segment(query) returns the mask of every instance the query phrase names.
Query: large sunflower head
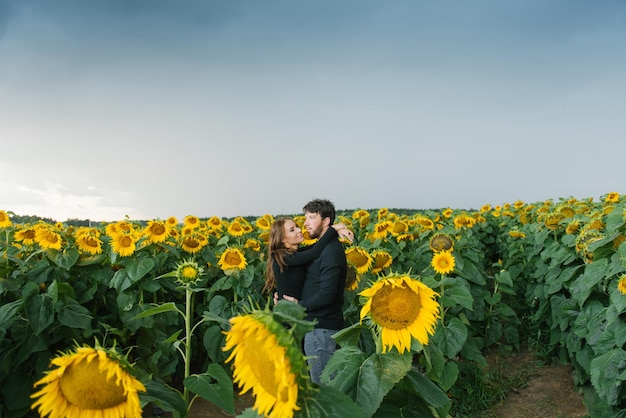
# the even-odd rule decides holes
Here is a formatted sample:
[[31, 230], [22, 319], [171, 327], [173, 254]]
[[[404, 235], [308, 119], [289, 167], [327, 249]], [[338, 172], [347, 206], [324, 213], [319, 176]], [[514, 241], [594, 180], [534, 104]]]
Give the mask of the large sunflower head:
[[141, 417], [142, 411], [138, 395], [138, 391], [145, 392], [145, 386], [130, 374], [130, 366], [125, 358], [110, 349], [99, 347], [93, 348], [85, 346], [60, 355], [52, 360], [51, 365], [56, 366], [33, 386], [43, 386], [39, 391], [31, 395], [31, 398], [39, 398], [32, 404], [31, 409], [37, 409], [39, 416], [53, 418], [80, 417], [95, 418]]
[[306, 361], [293, 335], [267, 310], [255, 310], [247, 314], [230, 318], [231, 329], [225, 332], [226, 338], [223, 352], [232, 350], [225, 362], [232, 362], [234, 382], [240, 387], [242, 395], [251, 389], [255, 399], [254, 409], [263, 416], [292, 418], [295, 411], [301, 409], [297, 404], [300, 385], [306, 385]]
[[392, 273], [387, 276], [381, 278], [359, 294], [364, 302], [360, 312], [361, 323], [366, 318], [371, 320], [382, 344], [382, 353], [390, 351], [393, 346], [401, 353], [410, 350], [413, 337], [423, 345], [428, 345], [429, 335], [433, 336], [440, 311], [439, 303], [435, 299], [438, 294], [418, 280], [406, 275]]

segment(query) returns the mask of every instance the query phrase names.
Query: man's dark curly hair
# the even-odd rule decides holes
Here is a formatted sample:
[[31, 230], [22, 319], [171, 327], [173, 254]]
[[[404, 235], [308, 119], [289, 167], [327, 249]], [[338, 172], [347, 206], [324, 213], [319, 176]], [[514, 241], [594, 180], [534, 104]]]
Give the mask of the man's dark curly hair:
[[315, 213], [319, 213], [322, 219], [327, 217], [330, 218], [330, 223], [331, 225], [335, 222], [336, 212], [334, 204], [330, 201], [325, 199], [314, 199], [306, 204], [303, 208], [303, 212]]

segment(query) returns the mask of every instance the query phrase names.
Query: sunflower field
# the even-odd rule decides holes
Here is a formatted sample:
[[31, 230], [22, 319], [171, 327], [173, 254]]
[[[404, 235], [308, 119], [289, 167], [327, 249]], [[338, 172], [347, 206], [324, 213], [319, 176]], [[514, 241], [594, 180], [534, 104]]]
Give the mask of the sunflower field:
[[[87, 226], [39, 221], [17, 223], [15, 214], [0, 209], [0, 417], [140, 417], [147, 404], [157, 407], [176, 417], [185, 417], [198, 396], [235, 416], [235, 402], [240, 393], [251, 392], [256, 402], [239, 416], [304, 417], [431, 417], [466, 416], [462, 401], [467, 395], [465, 377], [486, 365], [486, 355], [494, 350], [514, 352], [531, 341], [535, 348], [573, 367], [575, 384], [583, 393], [590, 416], [626, 417], [626, 198], [613, 191], [596, 199], [563, 198], [533, 203], [517, 202], [471, 210], [454, 209], [424, 210], [359, 209], [339, 212], [337, 221], [345, 223], [356, 235], [353, 243], [343, 242], [350, 272], [345, 292], [344, 313], [347, 327], [335, 334], [338, 348], [324, 371], [321, 386], [311, 384], [300, 342], [312, 325], [299, 305], [285, 301], [273, 304], [272, 295], [263, 293], [268, 234], [274, 216], [201, 219], [195, 216], [144, 221], [124, 220]], [[304, 217], [292, 216], [301, 226]]]

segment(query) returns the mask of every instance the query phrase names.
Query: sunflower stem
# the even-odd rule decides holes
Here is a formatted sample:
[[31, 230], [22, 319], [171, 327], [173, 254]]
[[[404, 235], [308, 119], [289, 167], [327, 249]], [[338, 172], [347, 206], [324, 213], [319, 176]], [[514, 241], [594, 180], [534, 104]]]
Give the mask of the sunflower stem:
[[[190, 288], [186, 286], [186, 300], [185, 323], [185, 346], [184, 365], [185, 369], [184, 376], [186, 378], [190, 376], [191, 348], [191, 327], [192, 299], [192, 292]], [[188, 404], [189, 399], [189, 389], [185, 386], [183, 390], [183, 397], [186, 404]]]

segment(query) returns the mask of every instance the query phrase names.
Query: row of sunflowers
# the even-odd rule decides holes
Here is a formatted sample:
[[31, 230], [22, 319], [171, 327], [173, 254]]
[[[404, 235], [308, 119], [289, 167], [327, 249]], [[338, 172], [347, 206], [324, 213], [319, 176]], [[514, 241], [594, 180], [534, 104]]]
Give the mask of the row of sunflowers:
[[[485, 354], [493, 349], [516, 350], [529, 338], [528, 330], [552, 353], [573, 364], [588, 409], [599, 416], [624, 414], [626, 366], [624, 311], [626, 307], [626, 227], [626, 199], [614, 191], [595, 200], [569, 198], [529, 204], [520, 201], [476, 210], [344, 210], [337, 219], [352, 228], [356, 241], [344, 244], [350, 271], [344, 308], [347, 327], [335, 336], [339, 347], [324, 373], [322, 386], [311, 385], [300, 346], [303, 336], [311, 327], [299, 306], [288, 302], [271, 303], [271, 295], [262, 293], [268, 235], [273, 216], [198, 219], [194, 216], [143, 221], [125, 220], [86, 227], [50, 222], [14, 223], [10, 212], [0, 210], [0, 416], [21, 417], [37, 412], [42, 417], [140, 416], [149, 403], [178, 417], [185, 417], [198, 396], [234, 415], [237, 388], [255, 395], [254, 409], [245, 410], [244, 416], [331, 416], [362, 417], [463, 415], [461, 382], [466, 368], [485, 365]], [[293, 216], [302, 225], [303, 216]]]

